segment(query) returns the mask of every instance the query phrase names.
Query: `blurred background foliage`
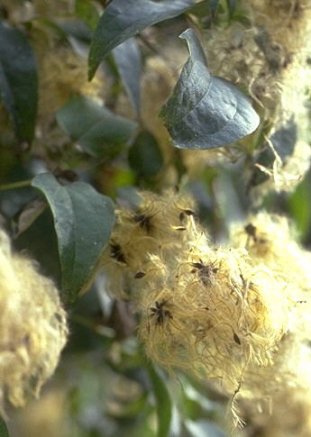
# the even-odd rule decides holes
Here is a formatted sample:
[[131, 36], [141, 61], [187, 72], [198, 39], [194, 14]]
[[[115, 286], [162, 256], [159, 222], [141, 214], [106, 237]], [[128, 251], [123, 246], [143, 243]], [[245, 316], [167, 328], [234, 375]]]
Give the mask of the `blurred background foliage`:
[[[250, 138], [230, 147], [205, 151], [183, 151], [172, 146], [169, 136], [158, 114], [169, 95], [188, 56], [185, 44], [176, 37], [189, 26], [194, 26], [203, 36], [216, 29], [225, 31], [234, 23], [249, 24], [249, 18], [238, 0], [189, 2], [185, 10], [173, 17], [142, 29], [138, 36], [126, 40], [105, 57], [92, 81], [88, 81], [88, 51], [100, 16], [110, 2], [82, 0], [0, 0], [0, 85], [2, 101], [0, 105], [0, 224], [11, 234], [15, 248], [33, 256], [40, 264], [42, 272], [53, 278], [60, 287], [62, 283], [62, 266], [60, 261], [53, 213], [32, 182], [40, 173], [51, 172], [62, 187], [81, 180], [114, 201], [130, 199], [138, 188], [159, 192], [168, 187], [187, 187], [196, 199], [201, 219], [215, 240], [225, 240], [229, 224], [244, 217], [251, 209], [264, 208], [290, 216], [295, 224], [302, 244], [311, 248], [311, 234], [310, 169], [291, 191], [266, 189], [254, 193], [254, 188], [266, 186], [274, 178], [256, 164], [271, 170], [276, 157], [264, 143], [269, 132], [268, 119]], [[135, 337], [135, 320], [128, 303], [115, 301], [106, 295], [104, 276], [99, 274], [88, 293], [67, 306], [70, 320], [70, 338], [55, 376], [44, 389], [40, 399], [32, 402], [23, 410], [9, 412], [8, 428], [12, 437], [45, 437], [160, 436], [226, 436], [226, 401], [209, 387], [192, 380], [185, 375], [168, 375], [148, 362]], [[260, 435], [251, 426], [235, 434], [246, 436]], [[310, 143], [310, 128], [305, 128], [304, 140]], [[287, 138], [294, 134], [295, 126], [287, 126]], [[82, 218], [88, 226], [89, 211]], [[291, 141], [281, 139], [290, 149]], [[293, 152], [281, 150], [288, 157]], [[211, 53], [216, 58], [224, 53]]]

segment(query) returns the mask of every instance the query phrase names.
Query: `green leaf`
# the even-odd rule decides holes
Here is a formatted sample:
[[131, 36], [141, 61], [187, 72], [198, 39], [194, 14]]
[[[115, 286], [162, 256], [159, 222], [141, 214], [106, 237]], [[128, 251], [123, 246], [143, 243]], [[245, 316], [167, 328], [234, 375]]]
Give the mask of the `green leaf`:
[[53, 23], [56, 27], [58, 31], [62, 34], [63, 37], [68, 38], [68, 41], [73, 45], [79, 41], [81, 43], [85, 43], [89, 45], [92, 39], [92, 31], [89, 26], [85, 21], [73, 18], [74, 19], [58, 20], [56, 24]]
[[115, 114], [91, 99], [81, 96], [75, 96], [66, 105], [57, 112], [56, 119], [60, 126], [73, 140], [77, 141], [84, 151], [94, 157], [112, 158], [119, 153], [121, 148], [130, 140], [137, 126], [137, 124], [130, 120]]
[[147, 131], [142, 131], [138, 136], [129, 150], [129, 163], [132, 169], [141, 177], [145, 178], [149, 178], [156, 175], [161, 169], [163, 165], [163, 159], [161, 151], [157, 141], [153, 135]]
[[146, 27], [170, 18], [176, 17], [184, 12], [194, 4], [195, 0], [164, 0], [160, 1], [150, 0], [113, 0], [107, 7], [100, 19], [94, 35], [90, 50], [89, 59], [89, 79], [91, 80], [95, 73], [100, 63], [110, 51], [127, 39], [135, 35]]
[[26, 38], [22, 32], [7, 25], [0, 21], [0, 98], [12, 119], [15, 133], [19, 141], [29, 143], [33, 140], [37, 111], [38, 89], [38, 81], [36, 63], [32, 50]]
[[14, 245], [18, 251], [26, 251], [28, 255], [40, 264], [40, 271], [44, 275], [52, 278], [59, 289], [61, 285], [61, 268], [58, 253], [57, 235], [56, 235], [53, 217], [50, 209], [44, 199], [41, 200], [45, 205], [45, 209], [33, 222], [28, 228], [17, 234], [14, 240]]
[[76, 16], [82, 20], [88, 25], [90, 29], [94, 30], [95, 29], [99, 19], [99, 15], [97, 10], [94, 4], [93, 4], [88, 0], [75, 0], [75, 12]]
[[135, 38], [130, 38], [121, 44], [113, 50], [113, 55], [118, 71], [131, 102], [133, 107], [138, 115], [140, 111], [140, 86], [141, 64], [141, 57], [139, 48]]
[[0, 437], [9, 437], [9, 434], [8, 429], [5, 422], [1, 417], [0, 420]]
[[180, 148], [207, 149], [220, 147], [236, 141], [253, 132], [257, 127], [260, 120], [247, 97], [231, 83], [223, 79], [211, 75], [208, 70], [204, 53], [197, 36], [192, 29], [188, 29], [179, 36], [187, 41], [190, 56], [183, 69], [172, 95], [162, 109], [161, 115], [176, 147]]
[[229, 16], [231, 19], [233, 16], [237, 5], [236, 4], [236, 0], [226, 0], [227, 7]]
[[72, 185], [61, 186], [51, 173], [43, 173], [35, 177], [32, 181], [32, 186], [39, 189], [45, 196], [52, 211], [57, 238], [62, 277], [61, 281], [64, 300], [69, 303], [74, 302], [79, 292], [86, 289], [95, 272], [99, 258], [109, 239], [114, 222], [114, 208], [111, 199], [96, 192], [92, 186], [83, 182], [74, 182]]
[[289, 208], [291, 215], [295, 221], [296, 227], [299, 233], [300, 238], [303, 240], [307, 237], [310, 231], [311, 227], [311, 213], [310, 196], [311, 176], [310, 171], [304, 180], [299, 184], [294, 192], [289, 196], [288, 201]]
[[169, 392], [163, 379], [153, 365], [149, 362], [147, 366], [148, 371], [152, 386], [153, 391], [156, 401], [156, 410], [157, 414], [158, 424], [157, 437], [167, 437], [170, 435], [170, 431], [172, 416], [172, 401], [170, 397]]
[[191, 15], [195, 15], [198, 19], [206, 18], [210, 15], [215, 15], [216, 10], [218, 6], [218, 1], [220, 0], [216, 0], [216, 5], [214, 4], [215, 2], [214, 0], [213, 1], [207, 0], [202, 0], [202, 1], [195, 3], [195, 5], [187, 12], [191, 14]]

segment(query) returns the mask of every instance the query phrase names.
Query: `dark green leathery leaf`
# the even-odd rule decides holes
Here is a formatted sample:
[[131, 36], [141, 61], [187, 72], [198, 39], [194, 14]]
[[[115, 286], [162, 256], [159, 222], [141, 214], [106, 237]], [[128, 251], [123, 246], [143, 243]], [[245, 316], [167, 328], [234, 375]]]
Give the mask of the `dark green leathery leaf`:
[[173, 405], [172, 400], [164, 379], [160, 372], [149, 362], [147, 365], [147, 368], [153, 391], [156, 402], [156, 410], [157, 414], [158, 424], [157, 437], [168, 437], [172, 434], [170, 432], [171, 426]]
[[58, 248], [61, 270], [62, 297], [66, 303], [73, 303], [76, 299], [78, 294], [89, 286], [91, 280], [96, 271], [97, 264], [102, 253], [109, 240], [114, 221], [114, 205], [110, 198], [99, 193], [89, 184], [82, 182], [75, 182], [69, 185], [62, 186], [51, 173], [43, 173], [36, 176], [32, 181], [32, 186], [40, 190], [45, 197], [52, 212], [58, 244]]
[[161, 169], [163, 165], [163, 158], [160, 147], [156, 139], [152, 134], [147, 131], [141, 131], [138, 135], [130, 148], [128, 157], [130, 166], [139, 176], [145, 178], [149, 178], [155, 176]]
[[168, 102], [162, 107], [161, 115], [176, 147], [180, 148], [205, 149], [220, 147], [234, 142], [253, 132], [258, 127], [260, 119], [253, 108], [249, 99], [235, 86], [226, 80], [212, 75], [208, 70], [204, 53], [200, 43], [193, 29], [188, 29], [179, 36], [187, 41], [190, 57], [184, 66], [179, 79]]
[[59, 126], [78, 143], [85, 152], [96, 158], [113, 159], [130, 140], [137, 126], [136, 123], [126, 118], [113, 113], [107, 108], [99, 104], [94, 100], [84, 96], [74, 96], [57, 112], [56, 117]]
[[113, 51], [113, 56], [122, 81], [134, 109], [138, 115], [140, 111], [140, 87], [141, 65], [141, 56], [139, 48], [135, 38], [129, 38], [121, 44], [116, 47]]
[[31, 47], [24, 33], [17, 29], [11, 27], [5, 23], [0, 21], [0, 100], [11, 117], [17, 139], [21, 142], [31, 143], [34, 136], [35, 126], [37, 111], [38, 89], [38, 81], [36, 61]]
[[90, 50], [89, 59], [89, 78], [92, 79], [100, 63], [110, 51], [129, 38], [141, 31], [146, 27], [171, 18], [178, 16], [194, 5], [195, 0], [164, 0], [160, 1], [148, 0], [113, 0], [106, 8], [100, 19], [94, 35]]

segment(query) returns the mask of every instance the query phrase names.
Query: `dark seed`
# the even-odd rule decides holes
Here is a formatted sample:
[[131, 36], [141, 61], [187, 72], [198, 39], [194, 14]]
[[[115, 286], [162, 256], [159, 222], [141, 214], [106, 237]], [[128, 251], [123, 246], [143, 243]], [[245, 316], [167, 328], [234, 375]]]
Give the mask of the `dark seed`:
[[185, 209], [184, 211], [186, 215], [191, 216], [193, 216], [195, 214], [193, 210], [189, 209]]
[[235, 342], [240, 345], [241, 345], [241, 343], [240, 339], [236, 333], [234, 333], [233, 337]]
[[144, 272], [138, 272], [135, 274], [135, 278], [138, 279], [142, 278], [146, 275], [145, 274]]
[[136, 214], [134, 217], [134, 222], [136, 223], [143, 229], [148, 233], [150, 233], [152, 229], [151, 217], [144, 214]]
[[164, 308], [168, 301], [164, 300], [160, 302], [156, 301], [154, 306], [150, 308], [150, 312], [152, 317], [154, 317], [157, 325], [163, 325], [164, 321], [167, 319], [172, 319], [173, 317], [171, 311], [168, 310]]
[[252, 224], [251, 223], [247, 224], [244, 228], [244, 229], [247, 234], [255, 239], [256, 239], [256, 227]]
[[126, 264], [126, 260], [124, 255], [122, 252], [121, 246], [120, 245], [116, 243], [112, 243], [111, 245], [110, 243], [110, 249], [111, 257], [117, 260], [118, 262]]

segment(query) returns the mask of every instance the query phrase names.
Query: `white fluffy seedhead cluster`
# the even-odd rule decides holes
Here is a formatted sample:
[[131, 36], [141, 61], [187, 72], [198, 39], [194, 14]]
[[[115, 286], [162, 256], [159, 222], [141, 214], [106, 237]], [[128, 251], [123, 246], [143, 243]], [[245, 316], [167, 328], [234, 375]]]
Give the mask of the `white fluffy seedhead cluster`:
[[62, 350], [66, 342], [67, 336], [67, 329], [66, 316], [59, 299], [58, 292], [51, 280], [39, 274], [33, 261], [19, 255], [12, 253], [9, 240], [6, 234], [0, 229], [0, 407], [3, 413], [6, 403], [17, 407], [23, 406], [29, 396], [37, 396], [43, 384], [53, 373], [56, 367]]
[[[300, 110], [299, 104], [305, 97], [305, 90], [309, 83], [310, 73], [307, 64], [307, 59], [310, 47], [311, 23], [310, 25], [311, 9], [309, 0], [249, 0], [240, 3], [248, 20], [243, 23], [234, 23], [225, 29], [221, 28], [209, 30], [206, 41], [209, 54], [209, 61], [212, 71], [238, 84], [248, 90], [253, 98], [263, 110], [263, 114], [267, 120], [273, 121], [276, 117], [281, 121], [294, 112]], [[287, 91], [295, 97], [289, 102]]]
[[246, 248], [251, 257], [258, 262], [263, 262], [288, 281], [298, 285], [300, 289], [309, 292], [311, 288], [311, 272], [308, 267], [311, 262], [311, 253], [301, 248], [295, 239], [294, 231], [286, 217], [261, 211], [260, 213], [248, 217], [245, 225], [232, 226], [231, 237], [231, 244], [236, 247], [242, 248]]
[[[103, 260], [109, 291], [117, 297], [124, 297], [132, 302], [139, 316], [138, 334], [150, 358], [169, 370], [181, 369], [214, 383], [235, 400], [238, 396], [260, 400], [260, 392], [266, 398], [272, 395], [277, 385], [294, 379], [292, 369], [284, 364], [297, 344], [295, 334], [301, 323], [296, 320], [306, 311], [305, 298], [307, 285], [305, 281], [295, 282], [298, 278], [294, 264], [285, 266], [287, 244], [294, 258], [299, 253], [305, 263], [308, 256], [290, 236], [287, 222], [279, 218], [275, 220], [268, 215], [258, 216], [258, 221], [263, 220], [267, 228], [265, 231], [252, 221], [233, 231], [232, 244], [225, 247], [213, 246], [204, 230], [196, 223], [193, 202], [190, 198], [170, 192], [161, 196], [145, 192], [141, 194], [142, 202], [137, 210], [119, 209], [116, 227]], [[277, 235], [280, 239], [272, 240]], [[291, 277], [290, 282], [286, 273]]]
[[[286, 132], [290, 123], [296, 130], [296, 138], [289, 139], [285, 136], [275, 144], [267, 141], [266, 147], [270, 149], [272, 164], [267, 166], [258, 165], [259, 170], [266, 174], [266, 181], [254, 189], [254, 200], [272, 189], [289, 192], [295, 188], [310, 167], [311, 159], [311, 151], [307, 140], [309, 120], [308, 101], [310, 97], [311, 70], [308, 62], [311, 52], [311, 5], [309, 0], [243, 0], [240, 4], [246, 19], [242, 22], [234, 22], [226, 28], [219, 27], [207, 30], [205, 39], [208, 55], [209, 66], [214, 74], [221, 76], [235, 83], [250, 95], [260, 116], [266, 135], [275, 142], [273, 135], [279, 132]], [[292, 147], [293, 151], [286, 156], [280, 156], [277, 147], [283, 150], [287, 147]], [[250, 141], [248, 137], [247, 142], [241, 140], [241, 148], [248, 152]], [[254, 140], [258, 139], [255, 133]]]
[[[293, 436], [302, 437], [308, 437], [311, 433], [311, 380], [310, 376], [311, 356], [310, 347], [305, 345], [298, 341], [295, 335], [289, 335], [281, 345], [280, 349], [276, 357], [275, 363], [272, 367], [262, 368], [255, 374], [249, 375], [249, 397], [245, 396], [240, 405], [243, 414], [262, 437], [289, 437]], [[257, 400], [256, 404], [253, 401], [255, 396]]]
[[[237, 248], [245, 248], [255, 263], [266, 266], [273, 272], [276, 280], [287, 284], [284, 290], [285, 295], [281, 299], [280, 303], [286, 298], [291, 302], [289, 323], [287, 332], [280, 343], [272, 365], [250, 374], [246, 384], [248, 395], [244, 397], [256, 398], [260, 404], [264, 398], [269, 398], [273, 406], [271, 415], [260, 417], [254, 408], [246, 403], [246, 409], [250, 408], [252, 412], [250, 416], [254, 422], [264, 429], [262, 436], [270, 436], [293, 435], [302, 436], [311, 434], [311, 417], [310, 413], [311, 397], [311, 381], [309, 375], [311, 364], [311, 352], [309, 347], [311, 327], [311, 276], [310, 272], [311, 254], [299, 246], [295, 239], [289, 221], [285, 217], [263, 212], [249, 217], [243, 225], [232, 226], [230, 243]], [[280, 419], [287, 409], [286, 421]], [[300, 410], [299, 415], [295, 414]]]
[[286, 217], [262, 212], [247, 218], [245, 226], [233, 226], [231, 234], [231, 243], [234, 247], [245, 248], [256, 263], [264, 265], [273, 271], [276, 279], [280, 282], [286, 283], [286, 296], [291, 300], [291, 306], [295, 308], [295, 316], [291, 323], [297, 327], [297, 336], [308, 338], [311, 327], [311, 302], [310, 298], [311, 284], [311, 273], [310, 269], [311, 257], [311, 253], [301, 248], [294, 238], [293, 231]]

